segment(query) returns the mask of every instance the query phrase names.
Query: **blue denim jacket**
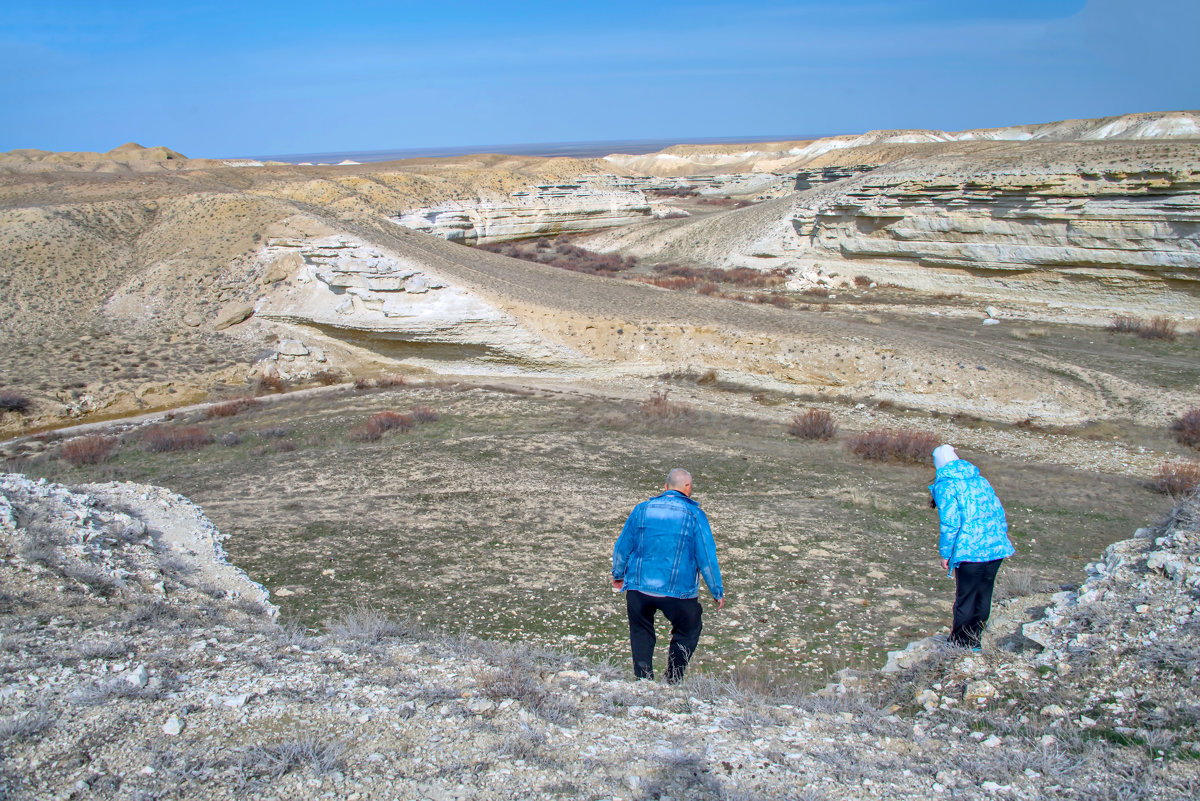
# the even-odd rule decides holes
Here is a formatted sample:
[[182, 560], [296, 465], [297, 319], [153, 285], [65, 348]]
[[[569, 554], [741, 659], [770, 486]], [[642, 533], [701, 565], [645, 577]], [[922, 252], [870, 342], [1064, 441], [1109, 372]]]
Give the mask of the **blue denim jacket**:
[[656, 595], [680, 598], [698, 597], [700, 574], [715, 599], [723, 598], [723, 587], [715, 551], [715, 543], [707, 517], [695, 501], [677, 490], [668, 490], [660, 495], [638, 504], [630, 514], [614, 547], [612, 561], [612, 576], [614, 580], [624, 580], [624, 590], [636, 590]]
[[940, 524], [939, 551], [942, 558], [949, 560], [951, 572], [961, 562], [987, 562], [1013, 555], [1014, 549], [1007, 535], [1008, 530], [1005, 513], [997, 496], [990, 484], [970, 462], [959, 459], [943, 465], [937, 472], [935, 482], [930, 488], [938, 509]]

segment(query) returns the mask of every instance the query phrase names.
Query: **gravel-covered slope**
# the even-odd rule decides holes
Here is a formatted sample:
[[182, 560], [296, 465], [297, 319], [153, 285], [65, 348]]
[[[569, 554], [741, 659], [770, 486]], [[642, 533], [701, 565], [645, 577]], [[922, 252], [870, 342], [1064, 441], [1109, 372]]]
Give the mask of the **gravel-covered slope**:
[[[279, 625], [216, 548], [179, 547], [156, 526], [196, 509], [184, 499], [148, 488], [109, 486], [89, 494], [9, 474], [0, 479], [0, 627], [0, 793], [6, 798], [809, 798], [1192, 798], [1197, 788], [1196, 619], [1196, 500], [1162, 528], [1111, 548], [1079, 594], [1060, 596], [1030, 633], [1047, 644], [1042, 652], [1030, 641], [996, 638], [981, 655], [964, 655], [925, 643], [896, 661], [899, 671], [840, 680], [815, 694], [749, 674], [693, 677], [679, 687], [627, 680], [623, 669], [571, 657], [451, 636], [385, 620], [364, 607], [340, 613], [321, 637]], [[1000, 634], [1019, 623], [1019, 605], [998, 610]], [[210, 525], [199, 517], [197, 543], [214, 543]], [[211, 560], [226, 586], [214, 585], [202, 561]]]

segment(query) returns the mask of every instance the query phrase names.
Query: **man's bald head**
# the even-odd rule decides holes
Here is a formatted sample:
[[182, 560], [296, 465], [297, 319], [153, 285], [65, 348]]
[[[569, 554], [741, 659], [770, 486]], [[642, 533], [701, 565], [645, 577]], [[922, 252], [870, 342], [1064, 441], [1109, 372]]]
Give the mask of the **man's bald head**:
[[692, 477], [690, 473], [682, 468], [674, 468], [668, 473], [665, 485], [665, 490], [676, 490], [690, 497], [692, 490]]

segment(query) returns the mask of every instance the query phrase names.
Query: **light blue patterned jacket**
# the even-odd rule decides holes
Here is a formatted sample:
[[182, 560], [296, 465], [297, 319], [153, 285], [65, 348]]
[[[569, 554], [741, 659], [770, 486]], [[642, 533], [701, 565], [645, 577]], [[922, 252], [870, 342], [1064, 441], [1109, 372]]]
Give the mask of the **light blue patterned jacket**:
[[707, 517], [696, 501], [676, 490], [670, 490], [637, 505], [630, 514], [614, 547], [612, 562], [612, 578], [624, 581], [624, 590], [636, 590], [656, 595], [680, 598], [696, 598], [701, 574], [713, 597], [719, 600], [724, 595], [713, 535]]
[[1015, 551], [1007, 535], [1008, 529], [1004, 510], [994, 490], [973, 464], [958, 458], [937, 469], [936, 479], [930, 490], [937, 505], [940, 522], [939, 551], [942, 558], [948, 560], [951, 573], [961, 562], [984, 562], [1010, 557]]

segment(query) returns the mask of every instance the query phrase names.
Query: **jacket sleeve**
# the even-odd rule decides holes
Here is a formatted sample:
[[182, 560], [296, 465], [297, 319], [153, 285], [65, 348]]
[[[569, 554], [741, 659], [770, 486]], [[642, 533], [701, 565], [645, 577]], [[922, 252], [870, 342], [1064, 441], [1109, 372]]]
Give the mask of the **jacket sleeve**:
[[715, 542], [708, 519], [703, 510], [697, 509], [696, 514], [697, 518], [695, 552], [699, 570], [708, 588], [714, 599], [721, 599], [724, 595], [723, 585], [716, 554]]
[[629, 559], [635, 543], [637, 530], [640, 524], [642, 507], [640, 503], [631, 513], [627, 519], [619, 536], [614, 546], [612, 558], [612, 579], [617, 580], [623, 580], [628, 566]]
[[938, 510], [940, 527], [939, 546], [939, 551], [941, 558], [949, 560], [953, 558], [956, 544], [963, 524], [962, 509], [958, 492], [950, 481], [936, 482], [931, 488]]

